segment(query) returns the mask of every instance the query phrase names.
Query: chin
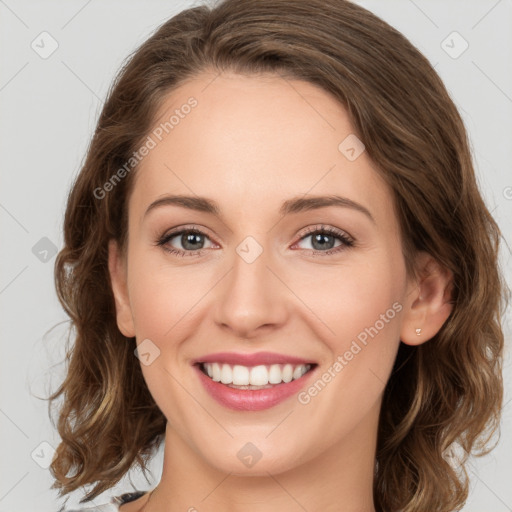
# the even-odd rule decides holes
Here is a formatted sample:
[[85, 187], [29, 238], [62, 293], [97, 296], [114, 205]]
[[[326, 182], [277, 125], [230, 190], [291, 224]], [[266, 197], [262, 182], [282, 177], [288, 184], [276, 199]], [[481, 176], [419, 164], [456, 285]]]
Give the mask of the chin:
[[252, 441], [245, 440], [233, 441], [223, 446], [219, 446], [214, 450], [209, 449], [203, 453], [203, 458], [213, 467], [222, 472], [238, 476], [258, 476], [267, 477], [271, 474], [278, 474], [291, 470], [300, 465], [304, 457], [297, 453], [297, 446], [301, 443], [291, 443], [289, 447], [272, 443], [263, 437], [259, 438], [254, 437]]

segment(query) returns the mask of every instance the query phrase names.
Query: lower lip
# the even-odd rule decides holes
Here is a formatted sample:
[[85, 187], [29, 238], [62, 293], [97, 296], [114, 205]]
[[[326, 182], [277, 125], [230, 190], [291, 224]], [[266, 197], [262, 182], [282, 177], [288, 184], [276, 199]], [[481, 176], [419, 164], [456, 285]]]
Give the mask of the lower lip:
[[257, 411], [267, 409], [277, 405], [293, 395], [299, 392], [311, 375], [316, 370], [314, 368], [299, 378], [288, 383], [282, 383], [269, 388], [258, 390], [242, 390], [229, 387], [219, 382], [214, 381], [205, 374], [201, 369], [199, 365], [193, 365], [201, 381], [209, 394], [218, 402], [224, 406], [237, 411]]

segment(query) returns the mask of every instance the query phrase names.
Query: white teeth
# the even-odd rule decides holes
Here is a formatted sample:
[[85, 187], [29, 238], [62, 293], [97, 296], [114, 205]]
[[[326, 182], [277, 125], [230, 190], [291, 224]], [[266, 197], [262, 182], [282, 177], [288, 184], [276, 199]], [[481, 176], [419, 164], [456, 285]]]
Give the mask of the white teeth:
[[232, 383], [236, 385], [249, 385], [249, 383], [254, 384], [250, 380], [250, 373], [248, 368], [240, 365], [235, 365], [233, 368], [233, 376]]
[[[220, 366], [217, 362], [212, 364], [204, 365], [205, 367], [207, 366], [211, 368], [211, 371], [213, 375], [211, 377], [214, 381], [219, 382], [220, 382], [221, 378], [221, 371]], [[208, 368], [207, 371], [208, 373]]]
[[282, 382], [282, 376], [281, 367], [277, 364], [275, 364], [270, 366], [269, 374], [269, 378], [268, 380], [269, 384], [278, 384]]
[[267, 386], [275, 384], [288, 383], [301, 377], [311, 369], [311, 365], [297, 365], [287, 364], [283, 365], [275, 364], [269, 366], [261, 365], [250, 367], [239, 365], [234, 365], [215, 363], [203, 363], [202, 366], [206, 374], [215, 381], [228, 385], [245, 387], [245, 389], [251, 389], [252, 386]]
[[220, 378], [221, 383], [225, 384], [229, 384], [233, 382], [233, 372], [231, 366], [227, 364], [223, 364], [222, 366], [221, 373], [221, 380]]
[[293, 378], [293, 368], [291, 364], [286, 364], [283, 369], [282, 374], [282, 378], [285, 383], [291, 382]]
[[297, 366], [293, 371], [292, 377], [294, 378], [292, 379], [297, 379], [301, 377], [302, 375], [302, 371], [301, 367]]
[[[256, 366], [251, 368], [250, 373], [250, 384], [253, 385], [260, 386], [267, 385], [269, 382], [268, 369], [263, 365], [259, 365], [261, 366]], [[238, 382], [233, 381], [233, 384], [238, 385]]]

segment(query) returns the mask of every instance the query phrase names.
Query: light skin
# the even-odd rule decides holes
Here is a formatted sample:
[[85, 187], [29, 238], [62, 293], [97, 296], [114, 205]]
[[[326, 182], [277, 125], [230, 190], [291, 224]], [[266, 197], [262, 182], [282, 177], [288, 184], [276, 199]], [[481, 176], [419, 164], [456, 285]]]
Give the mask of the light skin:
[[[199, 104], [142, 160], [128, 205], [129, 216], [127, 254], [122, 254], [114, 241], [109, 245], [109, 264], [120, 332], [140, 343], [148, 338], [161, 352], [150, 365], [140, 364], [149, 390], [167, 419], [162, 479], [148, 504], [148, 495], [120, 507], [123, 512], [160, 512], [190, 511], [215, 512], [340, 511], [373, 512], [372, 488], [377, 427], [382, 395], [401, 341], [416, 346], [435, 336], [451, 312], [448, 292], [451, 275], [424, 252], [417, 255], [419, 279], [407, 278], [398, 221], [393, 208], [392, 194], [365, 151], [353, 162], [337, 149], [340, 142], [355, 131], [344, 108], [328, 93], [313, 84], [272, 75], [246, 76], [225, 72], [217, 76], [205, 72], [169, 94], [161, 106], [160, 115], [178, 108], [194, 95]], [[213, 400], [203, 387], [190, 363], [195, 359], [214, 352], [276, 352], [316, 361], [318, 378], [329, 369], [365, 328], [372, 326], [396, 303], [402, 308], [307, 405], [299, 403], [296, 395], [265, 411], [232, 411]], [[288, 199], [337, 194], [366, 207], [373, 219], [355, 208], [332, 206], [280, 216], [280, 205]], [[175, 205], [158, 206], [145, 213], [151, 203], [170, 194], [205, 197], [218, 203], [221, 217]], [[166, 247], [199, 254], [180, 257], [165, 251], [156, 241], [174, 228], [190, 229], [191, 225], [205, 233], [185, 248], [181, 235], [168, 240]], [[352, 248], [334, 235], [327, 234], [329, 247], [323, 250], [306, 228], [334, 228], [354, 241]], [[235, 249], [250, 235], [264, 251], [250, 264]], [[245, 467], [236, 454], [249, 441], [263, 454], [255, 466]]]

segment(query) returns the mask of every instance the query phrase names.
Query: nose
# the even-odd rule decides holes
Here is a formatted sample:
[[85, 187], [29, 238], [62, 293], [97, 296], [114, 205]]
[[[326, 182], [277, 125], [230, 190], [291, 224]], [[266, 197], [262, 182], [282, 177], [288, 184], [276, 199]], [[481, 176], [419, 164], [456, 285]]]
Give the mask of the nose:
[[[215, 305], [215, 322], [224, 330], [230, 332], [232, 336], [252, 339], [279, 328], [284, 324], [289, 313], [290, 301], [290, 292], [282, 281], [286, 282], [285, 276], [281, 275], [278, 267], [268, 255], [266, 249], [251, 262], [253, 256], [248, 258], [243, 249], [239, 252], [235, 252], [231, 269], [216, 288]], [[249, 255], [254, 248], [249, 247]]]

